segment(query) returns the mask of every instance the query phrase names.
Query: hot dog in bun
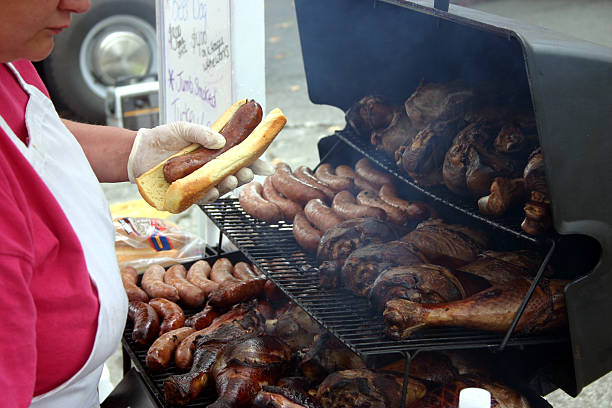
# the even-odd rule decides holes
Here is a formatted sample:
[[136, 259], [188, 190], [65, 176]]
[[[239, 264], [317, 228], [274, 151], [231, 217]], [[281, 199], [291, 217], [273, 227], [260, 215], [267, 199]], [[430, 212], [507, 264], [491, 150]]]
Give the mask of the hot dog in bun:
[[280, 108], [274, 109], [262, 118], [261, 108], [254, 100], [242, 99], [232, 105], [211, 125], [212, 129], [222, 134], [226, 139], [226, 146], [218, 150], [208, 150], [194, 143], [166, 159], [153, 168], [135, 179], [141, 195], [149, 204], [157, 209], [177, 213], [182, 212], [205, 196], [207, 192], [213, 188], [228, 176], [234, 174], [242, 168], [250, 166], [261, 156], [287, 122]]

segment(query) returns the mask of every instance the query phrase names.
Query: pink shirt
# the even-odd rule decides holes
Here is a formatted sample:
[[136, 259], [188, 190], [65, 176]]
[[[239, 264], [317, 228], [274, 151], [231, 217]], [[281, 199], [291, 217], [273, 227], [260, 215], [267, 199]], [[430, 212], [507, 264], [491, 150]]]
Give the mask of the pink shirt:
[[[83, 366], [91, 352], [96, 332], [99, 306], [96, 289], [89, 276], [80, 242], [62, 210], [44, 183], [8, 136], [0, 128], [0, 189], [3, 193], [0, 202], [0, 272], [0, 388], [3, 392], [2, 405], [18, 407], [28, 406], [32, 397], [50, 391], [70, 378]], [[28, 96], [5, 65], [0, 63], [0, 114], [22, 141], [28, 141], [24, 119]], [[31, 63], [21, 60], [14, 64], [26, 81], [48, 94]]]

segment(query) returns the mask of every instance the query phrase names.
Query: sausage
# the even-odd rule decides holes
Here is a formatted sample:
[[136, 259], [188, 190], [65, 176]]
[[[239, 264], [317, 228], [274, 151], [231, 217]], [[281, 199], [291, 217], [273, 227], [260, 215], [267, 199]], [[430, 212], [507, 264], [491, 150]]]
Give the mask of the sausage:
[[173, 302], [163, 298], [154, 298], [149, 301], [149, 305], [152, 306], [157, 313], [162, 319], [160, 327], [160, 334], [163, 334], [172, 330], [174, 330], [184, 326], [185, 320], [185, 315], [180, 306]]
[[328, 200], [327, 196], [319, 189], [305, 183], [297, 178], [292, 174], [291, 169], [286, 163], [281, 163], [276, 166], [276, 172], [270, 177], [273, 185], [277, 191], [289, 199], [302, 205], [304, 205], [312, 199], [318, 198], [325, 201]]
[[265, 296], [269, 301], [273, 302], [279, 300], [286, 300], [287, 297], [283, 291], [271, 280], [267, 280], [264, 286], [264, 292]]
[[238, 262], [234, 265], [232, 275], [237, 278], [244, 281], [254, 279], [259, 277], [256, 272], [252, 269], [250, 264], [246, 262], [240, 261], [242, 262]]
[[337, 192], [345, 190], [352, 190], [354, 186], [351, 178], [347, 176], [342, 176], [334, 174], [334, 171], [332, 165], [328, 163], [324, 163], [319, 166], [315, 171], [315, 176], [322, 182], [326, 184], [335, 191]]
[[164, 275], [164, 282], [173, 286], [177, 289], [180, 298], [184, 304], [190, 307], [199, 307], [204, 303], [205, 299], [204, 292], [198, 287], [189, 282], [186, 278], [187, 270], [182, 264], [176, 264], [169, 268]]
[[164, 283], [163, 278], [166, 271], [161, 265], [154, 264], [149, 266], [144, 273], [141, 282], [141, 286], [150, 297], [153, 298], [161, 297], [170, 300], [177, 303], [180, 299], [177, 289], [171, 285]]
[[302, 206], [299, 204], [280, 195], [280, 193], [275, 189], [271, 178], [267, 177], [264, 181], [263, 186], [263, 191], [262, 196], [267, 200], [278, 206], [281, 211], [285, 220], [291, 222], [297, 213], [302, 210]]
[[312, 226], [304, 214], [305, 213], [298, 213], [293, 221], [293, 234], [298, 244], [307, 251], [316, 252], [317, 249], [322, 236], [322, 232]]
[[356, 174], [354, 179], [353, 180], [355, 187], [356, 191], [370, 191], [376, 194], [379, 189], [379, 186], [372, 183], [361, 177]]
[[243, 141], [257, 126], [261, 121], [263, 117], [263, 112], [261, 106], [252, 99], [238, 108], [232, 117], [219, 133], [226, 138], [226, 144], [221, 149], [209, 149], [202, 147], [184, 155], [171, 158], [164, 165], [164, 178], [170, 183], [184, 177], [198, 169], [211, 160]]
[[233, 270], [233, 266], [230, 260], [226, 258], [220, 258], [215, 261], [212, 267], [210, 279], [220, 284], [226, 280], [240, 281], [232, 275]]
[[332, 199], [336, 192], [329, 186], [316, 178], [314, 174], [311, 169], [306, 166], [299, 166], [294, 170], [293, 175], [298, 179], [311, 186], [320, 190], [325, 194], [329, 201]]
[[220, 309], [225, 309], [241, 302], [253, 299], [259, 296], [263, 293], [266, 278], [260, 276], [259, 278], [236, 282], [228, 281], [223, 283], [214, 291], [211, 294], [208, 301], [211, 306]]
[[159, 318], [153, 307], [146, 303], [139, 301], [130, 301], [128, 309], [128, 316], [134, 325], [132, 332], [132, 338], [138, 345], [145, 346], [151, 344], [158, 335], [160, 326]]
[[192, 327], [196, 330], [200, 330], [210, 325], [214, 319], [220, 315], [218, 311], [211, 306], [212, 305], [207, 304], [203, 310], [191, 316], [185, 321], [185, 325]]
[[149, 369], [153, 371], [160, 371], [168, 367], [171, 361], [172, 355], [179, 344], [188, 336], [196, 330], [191, 327], [181, 327], [163, 334], [155, 340], [151, 346], [150, 346], [146, 356], [146, 364]]
[[376, 207], [383, 209], [387, 215], [387, 220], [395, 224], [400, 225], [405, 225], [407, 221], [407, 217], [405, 213], [401, 210], [386, 203], [379, 198], [376, 194], [372, 192], [367, 190], [363, 190], [357, 195], [356, 200], [358, 204]]
[[378, 194], [379, 198], [384, 202], [405, 212], [408, 218], [412, 220], [423, 220], [429, 217], [431, 213], [431, 209], [427, 204], [420, 202], [403, 200], [396, 195], [395, 189], [392, 184], [385, 184], [381, 186]]
[[309, 200], [304, 209], [304, 213], [311, 224], [323, 233], [345, 220], [338, 215], [328, 206], [319, 199]]
[[262, 196], [263, 186], [258, 182], [251, 182], [242, 187], [239, 196], [239, 203], [246, 213], [257, 219], [270, 223], [275, 223], [284, 218], [280, 208], [275, 204], [269, 201]]
[[347, 177], [353, 181], [356, 175], [354, 171], [350, 166], [344, 165], [338, 165], [335, 170], [335, 174], [342, 177]]
[[373, 167], [371, 161], [367, 158], [364, 157], [358, 161], [355, 165], [355, 172], [357, 176], [363, 178], [369, 183], [378, 186], [385, 184], [393, 184], [393, 177], [386, 173], [378, 170]]
[[203, 260], [199, 260], [193, 264], [189, 269], [186, 276], [187, 280], [193, 284], [201, 289], [204, 293], [206, 297], [215, 289], [218, 287], [218, 283], [213, 281], [209, 279], [211, 268], [208, 262]]
[[127, 295], [129, 301], [137, 301], [148, 302], [149, 298], [147, 294], [144, 290], [137, 286], [138, 274], [135, 268], [129, 266], [124, 268], [120, 271], [121, 275], [122, 282]]
[[350, 191], [342, 191], [337, 193], [332, 202], [332, 208], [335, 213], [344, 219], [365, 218], [369, 217], [378, 219], [383, 221], [387, 218], [386, 212], [382, 209], [377, 207], [373, 207], [357, 204], [355, 197]]

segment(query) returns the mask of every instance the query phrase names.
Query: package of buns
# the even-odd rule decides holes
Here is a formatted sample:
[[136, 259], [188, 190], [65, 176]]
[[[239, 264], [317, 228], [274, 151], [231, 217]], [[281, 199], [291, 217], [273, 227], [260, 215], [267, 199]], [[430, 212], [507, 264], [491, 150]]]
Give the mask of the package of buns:
[[178, 263], [186, 263], [201, 259], [205, 256], [206, 246], [205, 241], [198, 236], [182, 229], [177, 225], [166, 220], [155, 218], [122, 217], [113, 219], [115, 230], [115, 245], [118, 262], [121, 269], [129, 265], [139, 271], [144, 271], [150, 264], [158, 264], [166, 266]]

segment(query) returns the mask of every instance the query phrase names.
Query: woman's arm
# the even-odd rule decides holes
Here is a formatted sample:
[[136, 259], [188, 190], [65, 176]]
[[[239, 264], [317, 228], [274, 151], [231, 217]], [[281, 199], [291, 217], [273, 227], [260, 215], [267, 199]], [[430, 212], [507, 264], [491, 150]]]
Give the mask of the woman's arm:
[[87, 158], [97, 177], [100, 182], [119, 182], [128, 180], [127, 171], [127, 164], [129, 155], [137, 132], [136, 131], [115, 127], [84, 124], [62, 119], [67, 128], [71, 131], [83, 149]]

